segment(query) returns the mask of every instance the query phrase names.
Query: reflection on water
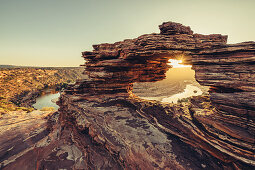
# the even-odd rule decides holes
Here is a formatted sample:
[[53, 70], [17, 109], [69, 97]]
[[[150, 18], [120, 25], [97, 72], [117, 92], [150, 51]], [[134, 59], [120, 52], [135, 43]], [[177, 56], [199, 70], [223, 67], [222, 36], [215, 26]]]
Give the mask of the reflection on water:
[[162, 99], [162, 102], [175, 103], [179, 102], [177, 101], [184, 98], [187, 98], [193, 96], [198, 96], [203, 94], [201, 93], [203, 93], [201, 89], [196, 86], [191, 85], [187, 85], [185, 89], [184, 88], [184, 92], [173, 95], [169, 97], [165, 98]]
[[60, 93], [56, 93], [54, 94], [51, 90], [48, 94], [48, 92], [44, 92], [42, 96], [41, 96], [36, 99], [36, 103], [32, 106], [37, 109], [42, 109], [44, 107], [53, 107], [57, 110], [59, 107], [56, 103], [57, 100], [60, 95]]
[[200, 95], [204, 92], [208, 92], [208, 87], [202, 86], [195, 80], [195, 71], [190, 68], [192, 67], [175, 67], [177, 68], [172, 68], [167, 71], [166, 73], [166, 77], [164, 80], [155, 82], [135, 83], [134, 84], [133, 89], [133, 93], [141, 98], [151, 100], [155, 100], [164, 102], [175, 103], [180, 99], [186, 98], [188, 97]]

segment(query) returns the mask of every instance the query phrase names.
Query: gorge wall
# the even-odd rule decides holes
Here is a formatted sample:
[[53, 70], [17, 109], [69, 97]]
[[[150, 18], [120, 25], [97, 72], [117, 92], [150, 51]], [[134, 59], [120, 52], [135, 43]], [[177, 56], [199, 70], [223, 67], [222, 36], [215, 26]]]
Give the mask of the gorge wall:
[[[11, 102], [17, 106], [32, 107], [32, 104], [35, 103], [35, 98], [39, 96], [41, 92], [47, 88], [56, 88], [69, 82], [75, 82], [79, 78], [83, 77], [82, 73], [84, 68], [80, 67], [53, 67], [49, 68], [43, 67], [39, 68], [33, 67], [24, 67], [12, 66], [14, 67], [0, 68], [0, 100], [4, 97], [5, 101]], [[2, 105], [1, 100], [0, 102], [0, 114], [2, 108], [6, 110]]]
[[[253, 169], [255, 165], [255, 137], [255, 103], [255, 42], [248, 42], [237, 44], [227, 44], [227, 37], [218, 34], [208, 35], [194, 34], [190, 28], [177, 23], [167, 22], [159, 26], [160, 33], [146, 34], [134, 39], [130, 39], [112, 44], [93, 45], [94, 50], [81, 53], [85, 60], [85, 73], [89, 77], [78, 81], [74, 85], [70, 85], [61, 96], [58, 103], [60, 106], [58, 119], [49, 118], [50, 122], [49, 135], [42, 139], [33, 141], [26, 148], [33, 148], [14, 159], [7, 154], [12, 146], [1, 148], [2, 152], [7, 152], [1, 159], [3, 168], [12, 168], [25, 162], [31, 161], [25, 168], [49, 169], [53, 168], [88, 169], [232, 169]], [[184, 64], [190, 64], [195, 71], [196, 79], [201, 85], [210, 86], [210, 96], [199, 96], [191, 98], [190, 102], [186, 104], [170, 104], [140, 99], [132, 93], [132, 85], [136, 82], [151, 82], [164, 79], [166, 71], [172, 68], [167, 64], [169, 59], [182, 59]], [[31, 154], [37, 159], [31, 159]]]

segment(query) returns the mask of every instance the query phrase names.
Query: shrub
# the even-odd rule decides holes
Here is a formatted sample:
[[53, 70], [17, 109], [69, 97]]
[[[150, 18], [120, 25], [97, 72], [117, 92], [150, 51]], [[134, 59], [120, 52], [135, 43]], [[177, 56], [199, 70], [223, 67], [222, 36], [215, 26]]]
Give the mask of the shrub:
[[53, 111], [57, 110], [53, 107], [43, 107], [43, 108], [39, 110], [43, 111]]
[[183, 99], [179, 99], [178, 98], [177, 103], [188, 102], [189, 100], [189, 98], [181, 98]]

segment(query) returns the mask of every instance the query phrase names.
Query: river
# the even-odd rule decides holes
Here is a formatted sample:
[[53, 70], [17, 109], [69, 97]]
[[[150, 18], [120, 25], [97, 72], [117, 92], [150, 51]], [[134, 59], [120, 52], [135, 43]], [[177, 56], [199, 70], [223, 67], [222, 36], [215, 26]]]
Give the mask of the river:
[[33, 105], [34, 108], [39, 110], [45, 107], [53, 107], [56, 111], [59, 107], [56, 103], [56, 102], [60, 95], [60, 93], [52, 89], [48, 89], [46, 90], [36, 99], [36, 103], [34, 104]]
[[207, 92], [209, 88], [204, 86], [202, 86], [196, 81], [195, 76], [195, 71], [190, 68], [192, 67], [182, 67], [180, 68], [172, 68], [168, 70], [166, 74], [166, 78], [160, 81], [154, 82], [146, 82], [134, 83], [133, 88], [133, 93], [137, 96], [143, 99], [150, 100], [155, 100], [163, 102], [172, 103], [178, 103], [178, 100], [184, 99], [193, 96], [197, 96]]

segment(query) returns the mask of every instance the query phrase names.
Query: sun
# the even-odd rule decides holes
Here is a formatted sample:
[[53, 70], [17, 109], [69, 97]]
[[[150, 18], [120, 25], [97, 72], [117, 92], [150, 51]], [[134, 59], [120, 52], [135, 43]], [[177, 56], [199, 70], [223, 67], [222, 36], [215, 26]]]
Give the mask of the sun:
[[187, 65], [181, 64], [182, 62], [182, 60], [169, 59], [168, 61], [171, 63], [167, 63], [170, 65], [174, 68], [188, 67], [193, 67], [191, 65]]

